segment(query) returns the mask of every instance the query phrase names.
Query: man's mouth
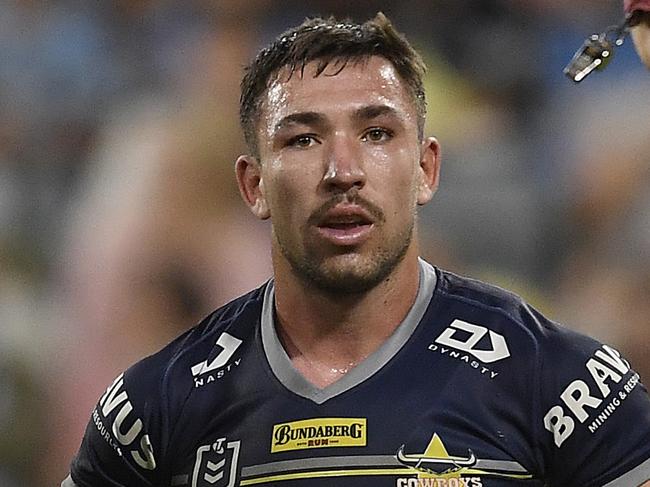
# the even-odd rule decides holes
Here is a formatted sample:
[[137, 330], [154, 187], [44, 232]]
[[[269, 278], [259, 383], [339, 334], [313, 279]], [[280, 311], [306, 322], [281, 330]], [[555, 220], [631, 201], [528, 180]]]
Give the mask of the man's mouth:
[[317, 228], [320, 235], [335, 245], [348, 246], [359, 245], [365, 241], [374, 227], [374, 222], [371, 216], [360, 207], [356, 205], [346, 205], [331, 208], [318, 223]]
[[321, 227], [336, 229], [341, 230], [347, 230], [366, 225], [368, 225], [368, 223], [356, 222], [341, 222], [337, 223], [333, 223], [325, 225]]

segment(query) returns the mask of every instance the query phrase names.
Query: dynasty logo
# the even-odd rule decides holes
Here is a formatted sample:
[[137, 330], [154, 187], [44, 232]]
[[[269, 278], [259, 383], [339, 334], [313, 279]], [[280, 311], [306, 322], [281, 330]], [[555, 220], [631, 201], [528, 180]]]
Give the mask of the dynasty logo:
[[435, 340], [436, 343], [469, 353], [483, 363], [491, 363], [502, 360], [510, 356], [510, 352], [505, 339], [503, 336], [485, 327], [467, 322], [456, 318]]
[[365, 446], [367, 439], [367, 418], [318, 418], [302, 420], [274, 425], [272, 437], [271, 453], [314, 448], [333, 447], [344, 447]]

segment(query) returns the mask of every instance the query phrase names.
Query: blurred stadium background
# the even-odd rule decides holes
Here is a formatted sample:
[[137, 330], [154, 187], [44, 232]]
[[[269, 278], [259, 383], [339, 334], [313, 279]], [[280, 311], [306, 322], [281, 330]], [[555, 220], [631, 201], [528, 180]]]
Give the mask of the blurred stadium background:
[[564, 77], [561, 69], [588, 35], [622, 19], [620, 0], [409, 0], [393, 1], [153, 0], [59, 1], [0, 0], [0, 487], [56, 485], [64, 477], [95, 400], [116, 375], [136, 359], [155, 350], [226, 300], [264, 281], [270, 274], [267, 226], [254, 220], [239, 201], [233, 177], [233, 161], [243, 149], [237, 122], [238, 83], [243, 65], [261, 44], [308, 15], [333, 13], [363, 21], [382, 9], [423, 53], [428, 61], [429, 132], [438, 136], [443, 148], [442, 185], [433, 202], [421, 212], [424, 253], [432, 262], [457, 272], [489, 280], [519, 292], [554, 319], [617, 346], [650, 381], [650, 73], [643, 69], [629, 42], [618, 50], [609, 67], [576, 86]]

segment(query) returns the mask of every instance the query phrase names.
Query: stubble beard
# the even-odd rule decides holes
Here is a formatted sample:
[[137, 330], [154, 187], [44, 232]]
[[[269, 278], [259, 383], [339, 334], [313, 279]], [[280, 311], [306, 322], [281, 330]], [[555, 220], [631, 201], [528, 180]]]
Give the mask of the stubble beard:
[[307, 286], [312, 286], [325, 294], [335, 297], [345, 295], [362, 294], [374, 288], [391, 275], [406, 254], [412, 242], [415, 223], [415, 214], [407, 227], [395, 235], [375, 251], [362, 252], [355, 250], [351, 251], [344, 249], [338, 254], [326, 254], [315, 246], [306, 246], [303, 252], [297, 252], [276, 235], [275, 239], [283, 256], [287, 260], [296, 276]]

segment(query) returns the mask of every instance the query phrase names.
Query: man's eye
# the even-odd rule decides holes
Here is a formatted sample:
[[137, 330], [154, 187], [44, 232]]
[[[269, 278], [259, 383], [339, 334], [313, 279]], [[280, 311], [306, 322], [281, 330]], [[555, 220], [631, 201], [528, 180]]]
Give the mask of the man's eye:
[[391, 132], [385, 129], [378, 128], [374, 128], [365, 132], [361, 140], [373, 142], [381, 142], [389, 140], [392, 136]]
[[310, 135], [299, 135], [288, 140], [287, 145], [298, 148], [306, 148], [310, 147], [315, 144], [317, 141], [314, 136]]

